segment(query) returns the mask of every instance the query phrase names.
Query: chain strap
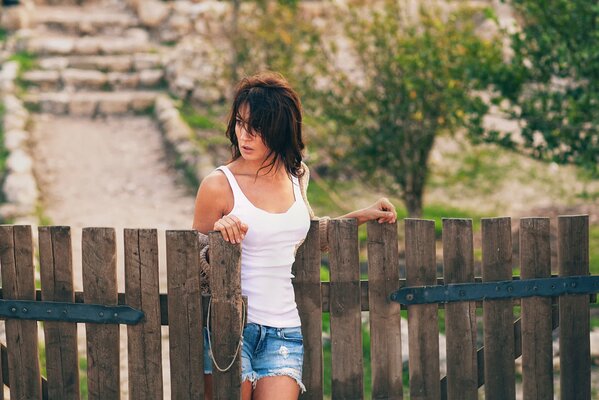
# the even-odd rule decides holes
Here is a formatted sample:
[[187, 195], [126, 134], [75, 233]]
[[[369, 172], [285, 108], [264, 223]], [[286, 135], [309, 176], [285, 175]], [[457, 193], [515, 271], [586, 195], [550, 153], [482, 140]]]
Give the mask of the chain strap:
[[209, 298], [207, 317], [208, 344], [209, 349], [209, 353], [214, 365], [218, 371], [223, 372], [227, 372], [231, 368], [235, 361], [238, 355], [243, 342], [243, 332], [245, 324], [245, 304], [242, 300], [242, 320], [240, 338], [234, 355], [230, 364], [225, 368], [220, 367], [216, 361], [212, 349], [211, 340], [210, 319], [211, 309], [211, 305], [212, 297]]

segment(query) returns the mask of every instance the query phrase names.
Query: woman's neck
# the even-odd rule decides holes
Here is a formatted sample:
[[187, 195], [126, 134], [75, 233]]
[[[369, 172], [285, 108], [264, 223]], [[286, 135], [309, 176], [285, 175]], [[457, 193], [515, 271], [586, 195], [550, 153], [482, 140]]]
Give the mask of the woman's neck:
[[273, 179], [271, 180], [287, 177], [287, 173], [282, 162], [276, 162], [271, 166], [269, 161], [249, 161], [241, 157], [233, 162], [238, 173], [246, 175], [256, 176], [261, 179]]

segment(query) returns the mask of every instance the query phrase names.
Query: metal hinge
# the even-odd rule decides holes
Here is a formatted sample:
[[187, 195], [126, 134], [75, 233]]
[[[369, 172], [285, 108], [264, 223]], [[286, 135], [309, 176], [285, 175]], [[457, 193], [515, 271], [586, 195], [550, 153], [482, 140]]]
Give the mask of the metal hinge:
[[599, 276], [573, 276], [569, 277], [541, 278], [535, 279], [501, 281], [478, 283], [467, 283], [413, 287], [405, 287], [391, 294], [391, 300], [404, 305], [444, 303], [463, 301], [479, 301], [486, 300], [520, 298], [537, 296], [544, 297], [554, 297], [571, 294], [590, 294], [599, 292]]
[[2, 299], [0, 302], [0, 319], [13, 319], [70, 322], [92, 323], [107, 324], [121, 324], [134, 325], [140, 322], [144, 316], [144, 312], [125, 305], [118, 305], [110, 306], [104, 305], [60, 302], [25, 300], [16, 300]]

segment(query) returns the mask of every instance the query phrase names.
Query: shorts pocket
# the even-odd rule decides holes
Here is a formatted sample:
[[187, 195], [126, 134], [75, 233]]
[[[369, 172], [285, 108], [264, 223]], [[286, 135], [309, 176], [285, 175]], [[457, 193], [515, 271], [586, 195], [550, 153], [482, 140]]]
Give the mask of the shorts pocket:
[[296, 327], [292, 328], [283, 328], [281, 331], [281, 336], [283, 339], [302, 342], [303, 340], [302, 332], [301, 331], [301, 327]]

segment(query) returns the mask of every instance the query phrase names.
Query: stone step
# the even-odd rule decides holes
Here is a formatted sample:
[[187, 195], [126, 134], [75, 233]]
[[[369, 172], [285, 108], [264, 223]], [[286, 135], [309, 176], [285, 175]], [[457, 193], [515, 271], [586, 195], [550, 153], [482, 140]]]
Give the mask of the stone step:
[[22, 37], [18, 39], [17, 50], [24, 51], [38, 55], [93, 55], [128, 54], [148, 52], [155, 50], [149, 40], [147, 31], [139, 29], [129, 29], [125, 36], [117, 38], [108, 36], [86, 36], [82, 37], [66, 36], [48, 36], [50, 35], [38, 36]]
[[162, 68], [164, 64], [162, 55], [155, 53], [139, 53], [131, 55], [116, 55], [94, 56], [61, 56], [41, 58], [38, 61], [38, 67], [44, 70], [63, 70], [69, 68], [91, 70], [96, 70], [104, 72], [130, 72], [141, 71], [151, 69]]
[[30, 88], [33, 87], [43, 91], [57, 91], [63, 89], [69, 91], [92, 90], [118, 90], [156, 87], [163, 82], [164, 72], [162, 69], [149, 69], [136, 72], [110, 72], [106, 73], [96, 70], [74, 69], [65, 69], [60, 71], [56, 70], [39, 70], [29, 71], [23, 74], [22, 79]]
[[125, 11], [121, 11], [103, 6], [93, 5], [80, 7], [76, 6], [45, 6], [37, 5], [32, 16], [32, 26], [51, 31], [74, 35], [96, 35], [100, 34], [105, 35], [122, 35], [128, 28], [139, 26], [139, 22], [138, 18]]
[[144, 113], [151, 109], [154, 105], [156, 99], [160, 92], [148, 91], [122, 91], [118, 92], [77, 92], [73, 93], [65, 92], [60, 92], [30, 93], [25, 96], [25, 104], [29, 107], [45, 113], [60, 114], [67, 114], [93, 117], [101, 115], [113, 115], [135, 113]]

